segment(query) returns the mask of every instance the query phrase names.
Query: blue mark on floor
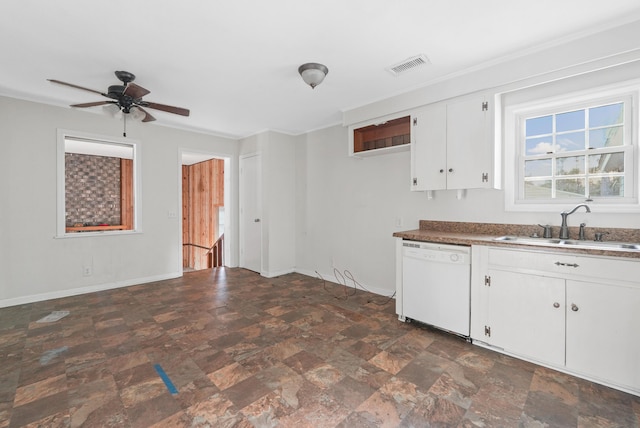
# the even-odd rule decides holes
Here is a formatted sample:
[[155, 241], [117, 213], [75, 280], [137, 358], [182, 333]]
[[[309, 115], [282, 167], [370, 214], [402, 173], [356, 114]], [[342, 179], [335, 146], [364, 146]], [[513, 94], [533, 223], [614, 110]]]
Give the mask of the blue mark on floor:
[[177, 394], [178, 392], [176, 388], [168, 376], [159, 364], [155, 364], [154, 367], [156, 371], [161, 378], [165, 384], [169, 392], [173, 395]]

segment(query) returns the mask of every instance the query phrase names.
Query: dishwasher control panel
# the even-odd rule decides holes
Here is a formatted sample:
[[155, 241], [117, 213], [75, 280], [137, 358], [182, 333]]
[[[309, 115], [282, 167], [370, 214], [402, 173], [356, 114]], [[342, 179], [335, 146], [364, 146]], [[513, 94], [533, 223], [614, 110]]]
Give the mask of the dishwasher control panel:
[[407, 241], [403, 243], [403, 256], [429, 261], [444, 263], [466, 264], [470, 264], [470, 247], [444, 244], [429, 243], [423, 242]]

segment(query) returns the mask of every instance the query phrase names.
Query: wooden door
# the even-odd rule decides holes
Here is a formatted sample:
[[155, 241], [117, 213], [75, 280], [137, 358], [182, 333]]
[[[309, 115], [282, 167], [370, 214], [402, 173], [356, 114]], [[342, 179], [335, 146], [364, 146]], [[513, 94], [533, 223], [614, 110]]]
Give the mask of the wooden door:
[[218, 240], [219, 208], [224, 205], [224, 161], [220, 159], [213, 159], [191, 165], [183, 165], [182, 169], [183, 177], [182, 182], [183, 196], [182, 200], [183, 224], [183, 267], [192, 268], [197, 270], [211, 267], [211, 253], [208, 249]]

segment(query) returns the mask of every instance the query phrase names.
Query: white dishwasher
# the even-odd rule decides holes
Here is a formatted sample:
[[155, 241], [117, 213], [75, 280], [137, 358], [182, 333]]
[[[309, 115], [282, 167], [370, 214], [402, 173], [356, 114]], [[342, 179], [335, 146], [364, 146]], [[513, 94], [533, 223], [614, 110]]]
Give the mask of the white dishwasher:
[[408, 318], [431, 325], [469, 338], [470, 332], [470, 278], [471, 274], [470, 257], [470, 247], [466, 246], [452, 245], [412, 241], [402, 241], [402, 282], [401, 286], [402, 306], [402, 313], [398, 315], [401, 320]]

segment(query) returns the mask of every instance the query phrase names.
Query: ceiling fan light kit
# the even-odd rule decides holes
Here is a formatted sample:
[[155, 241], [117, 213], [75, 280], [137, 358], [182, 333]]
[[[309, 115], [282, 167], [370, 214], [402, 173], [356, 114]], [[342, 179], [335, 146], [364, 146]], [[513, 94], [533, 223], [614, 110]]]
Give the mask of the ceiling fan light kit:
[[298, 67], [298, 71], [305, 83], [309, 85], [313, 89], [322, 82], [328, 73], [328, 69], [325, 65], [317, 63], [306, 63]]
[[114, 116], [119, 112], [123, 112], [126, 121], [126, 115], [132, 113], [132, 118], [146, 122], [157, 120], [143, 108], [149, 108], [167, 112], [184, 116], [189, 116], [190, 112], [188, 109], [162, 104], [142, 100], [142, 97], [150, 93], [150, 91], [134, 83], [135, 75], [126, 71], [116, 71], [114, 75], [124, 84], [109, 86], [106, 93], [65, 82], [53, 79], [47, 79], [51, 82], [99, 94], [111, 100], [74, 104], [70, 107], [83, 108], [98, 106], [106, 106]]

